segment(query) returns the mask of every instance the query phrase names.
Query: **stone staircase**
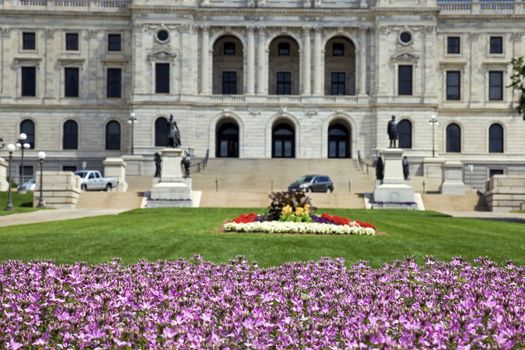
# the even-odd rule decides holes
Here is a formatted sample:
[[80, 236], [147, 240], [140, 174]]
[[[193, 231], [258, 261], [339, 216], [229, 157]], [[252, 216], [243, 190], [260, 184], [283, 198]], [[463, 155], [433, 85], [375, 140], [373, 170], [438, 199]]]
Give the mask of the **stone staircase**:
[[143, 195], [143, 191], [136, 191], [131, 189], [127, 192], [111, 192], [93, 191], [81, 192], [80, 197], [75, 209], [131, 209], [140, 208]]

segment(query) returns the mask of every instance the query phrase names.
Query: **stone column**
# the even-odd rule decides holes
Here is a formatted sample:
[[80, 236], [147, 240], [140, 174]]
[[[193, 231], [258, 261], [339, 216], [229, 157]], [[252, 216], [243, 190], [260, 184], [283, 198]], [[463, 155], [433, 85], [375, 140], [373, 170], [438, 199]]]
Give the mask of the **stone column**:
[[314, 95], [324, 95], [323, 90], [323, 81], [322, 62], [323, 56], [322, 58], [321, 35], [321, 28], [315, 28], [314, 41]]
[[257, 67], [257, 94], [262, 95], [266, 95], [268, 92], [268, 84], [267, 63], [268, 55], [267, 57], [266, 42], [266, 35], [264, 27], [259, 27], [258, 30]]
[[201, 94], [208, 95], [210, 94], [210, 77], [211, 73], [209, 69], [209, 26], [202, 26], [201, 29], [202, 33], [201, 50]]
[[247, 27], [247, 39], [248, 43], [247, 52], [247, 84], [246, 93], [249, 95], [253, 95], [255, 92], [255, 80], [254, 82], [255, 74], [255, 46], [254, 29], [251, 27]]
[[7, 180], [6, 173], [7, 175], [7, 167], [8, 165], [6, 161], [2, 158], [0, 158], [0, 191], [7, 191], [9, 186]]
[[366, 82], [367, 68], [366, 61], [367, 63], [366, 54], [366, 50], [367, 28], [364, 27], [360, 29], [359, 37], [359, 85], [358, 94], [362, 96], [367, 94], [366, 91]]
[[302, 95], [311, 95], [311, 43], [310, 28], [306, 27], [303, 30], [303, 63], [304, 61], [303, 68], [303, 84]]
[[121, 158], [107, 158], [103, 161], [104, 169], [104, 177], [113, 177], [117, 178], [118, 182], [118, 186], [115, 190], [119, 192], [126, 192], [128, 187], [126, 180], [126, 168], [127, 166], [125, 161]]

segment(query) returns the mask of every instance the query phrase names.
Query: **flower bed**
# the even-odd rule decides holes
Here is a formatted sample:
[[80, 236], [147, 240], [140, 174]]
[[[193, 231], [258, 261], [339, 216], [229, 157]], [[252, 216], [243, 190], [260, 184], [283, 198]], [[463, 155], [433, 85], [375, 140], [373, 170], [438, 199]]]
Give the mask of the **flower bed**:
[[314, 214], [315, 208], [310, 204], [310, 199], [301, 192], [279, 192], [281, 193], [271, 193], [272, 203], [268, 209], [268, 213], [262, 215], [258, 215], [254, 213], [242, 214], [238, 217], [224, 223], [223, 227], [225, 232], [251, 232], [274, 233], [299, 234], [327, 234], [350, 235], [375, 235], [376, 231], [375, 227], [368, 223], [328, 214], [324, 213], [320, 215]]
[[525, 346], [525, 267], [510, 264], [501, 267], [487, 260], [479, 260], [475, 265], [456, 259], [448, 263], [429, 260], [421, 267], [411, 260], [396, 262], [375, 270], [363, 262], [347, 268], [342, 260], [323, 259], [313, 263], [291, 263], [276, 268], [262, 269], [243, 260], [217, 265], [197, 259], [193, 261], [157, 262], [140, 262], [131, 266], [118, 263], [91, 266], [82, 264], [59, 265], [49, 262], [6, 262], [0, 264], [0, 344], [7, 349], [32, 348], [37, 349], [84, 348], [115, 349], [131, 348], [170, 349], [179, 348], [210, 349], [327, 348], [334, 349], [367, 348], [430, 349], [482, 348], [519, 349]]

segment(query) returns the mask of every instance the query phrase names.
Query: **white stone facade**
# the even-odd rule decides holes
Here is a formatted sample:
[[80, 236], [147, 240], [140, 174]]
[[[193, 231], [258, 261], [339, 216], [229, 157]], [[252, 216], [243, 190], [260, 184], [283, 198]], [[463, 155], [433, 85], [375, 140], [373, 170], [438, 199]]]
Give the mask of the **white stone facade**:
[[[244, 158], [271, 158], [279, 148], [286, 155], [289, 144], [274, 145], [274, 130], [277, 124], [284, 123], [293, 133], [292, 157], [301, 158], [327, 158], [330, 153], [329, 130], [334, 123], [348, 131], [346, 154], [335, 152], [340, 143], [331, 144], [335, 155], [368, 158], [387, 145], [386, 125], [392, 114], [411, 123], [411, 145], [405, 151], [414, 166], [434, 154], [439, 157], [474, 165], [475, 176], [486, 177], [491, 169], [501, 169], [509, 175], [525, 172], [525, 122], [514, 111], [516, 96], [510, 88], [511, 58], [525, 55], [525, 10], [523, 1], [340, 0], [0, 0], [0, 136], [8, 141], [20, 134], [22, 120], [34, 122], [36, 149], [27, 152], [28, 164], [35, 163], [37, 151], [46, 150], [50, 164], [61, 170], [65, 166], [80, 167], [84, 160], [89, 167], [102, 167], [103, 158], [131, 154], [129, 116], [133, 111], [139, 121], [134, 126], [134, 152], [149, 157], [163, 147], [155, 147], [155, 123], [158, 118], [173, 115], [181, 131], [183, 147], [193, 147], [198, 157], [209, 151], [211, 157], [221, 156], [217, 136], [222, 126], [233, 125], [238, 128], [237, 144], [223, 145], [238, 150], [228, 155]], [[121, 98], [108, 98], [106, 91], [106, 68], [121, 68]], [[22, 97], [21, 67], [36, 67], [35, 97]], [[79, 68], [79, 97], [65, 97], [65, 71], [67, 67]], [[114, 120], [120, 124], [120, 149], [106, 150], [106, 124]], [[169, 65], [169, 92], [156, 93], [156, 64]], [[496, 122], [503, 130], [503, 152], [489, 152], [490, 128]], [[64, 149], [64, 122], [74, 120], [78, 127], [78, 145]], [[411, 94], [400, 94], [399, 66], [412, 66]], [[450, 123], [459, 125], [459, 152], [447, 152], [447, 128]], [[459, 95], [457, 99], [447, 99], [447, 75], [448, 71], [459, 72]], [[490, 99], [492, 72], [501, 72], [502, 99]], [[333, 95], [333, 73], [344, 73], [344, 95]], [[235, 94], [225, 94], [224, 72], [235, 72]], [[121, 49], [117, 52], [108, 50], [108, 34], [121, 34]], [[23, 50], [23, 32], [35, 32], [35, 50]], [[289, 91], [284, 77], [280, 85], [288, 95], [277, 95], [277, 75], [280, 71], [290, 73]], [[78, 33], [78, 50], [66, 50], [66, 33]], [[450, 54], [448, 37], [459, 38], [459, 52]], [[221, 53], [225, 42], [234, 42], [236, 51], [232, 56]], [[279, 55], [280, 41], [289, 43], [289, 55]], [[345, 49], [340, 61], [336, 56], [334, 42]], [[491, 53], [492, 36], [503, 49]], [[439, 121], [433, 133], [429, 120], [435, 114]], [[159, 31], [167, 31], [165, 40], [159, 39]]]

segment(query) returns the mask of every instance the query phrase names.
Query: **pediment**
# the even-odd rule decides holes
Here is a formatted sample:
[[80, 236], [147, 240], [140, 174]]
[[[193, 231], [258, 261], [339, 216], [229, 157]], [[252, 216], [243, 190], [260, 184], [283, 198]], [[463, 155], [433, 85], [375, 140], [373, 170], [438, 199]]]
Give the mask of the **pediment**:
[[153, 61], [171, 61], [175, 59], [177, 55], [173, 52], [170, 52], [165, 50], [161, 50], [152, 53], [148, 55], [148, 60]]
[[419, 56], [416, 55], [410, 52], [401, 52], [393, 55], [391, 58], [392, 61], [397, 62], [415, 63], [419, 60]]

